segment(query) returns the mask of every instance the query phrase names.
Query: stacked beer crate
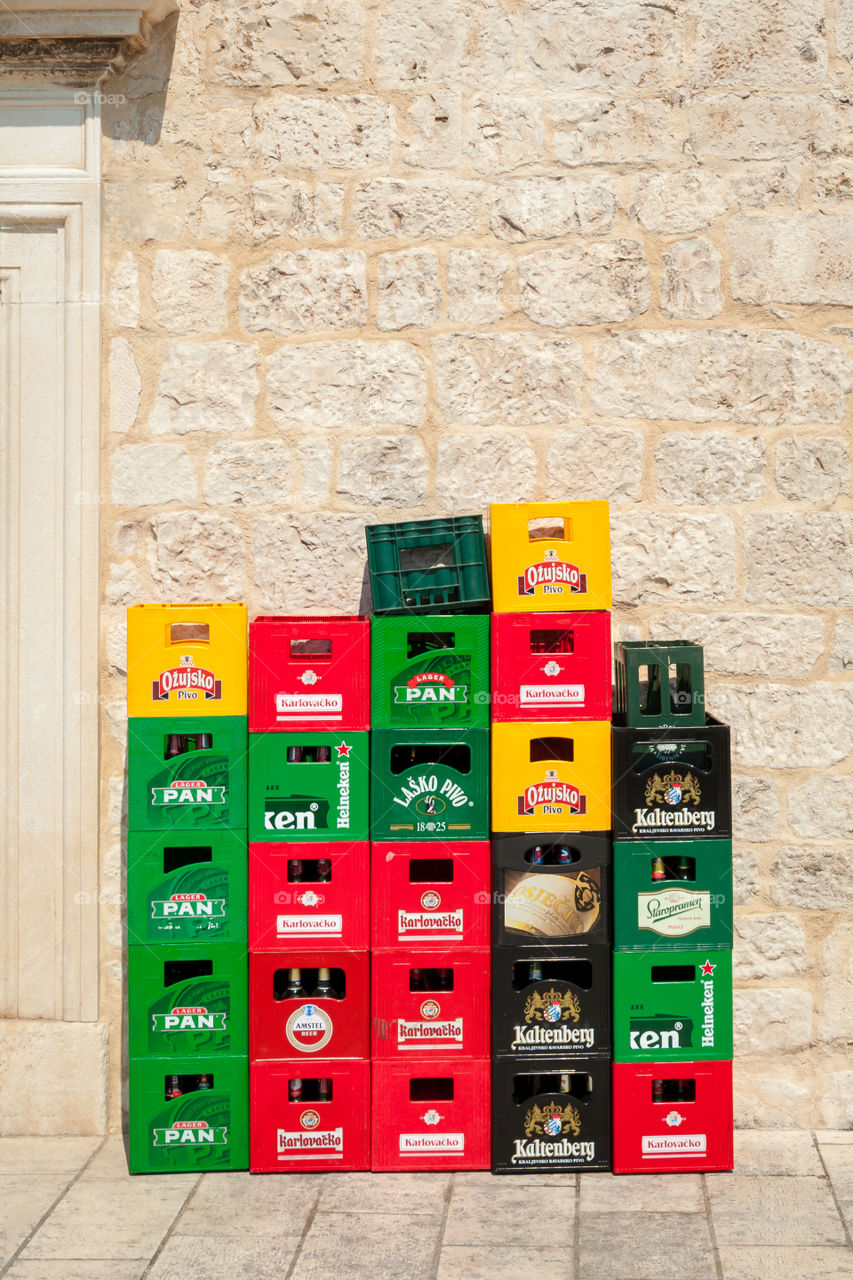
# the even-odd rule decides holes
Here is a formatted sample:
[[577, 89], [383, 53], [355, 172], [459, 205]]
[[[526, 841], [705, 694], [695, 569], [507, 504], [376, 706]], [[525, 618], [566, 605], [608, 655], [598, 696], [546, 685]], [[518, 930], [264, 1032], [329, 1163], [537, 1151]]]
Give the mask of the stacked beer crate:
[[493, 1021], [492, 1170], [497, 1174], [610, 1168], [611, 935], [610, 928], [611, 813], [610, 808], [611, 655], [610, 650], [611, 579], [608, 503], [493, 504], [490, 512], [494, 610], [492, 622], [492, 844], [493, 888], [492, 1017]]
[[368, 837], [369, 621], [363, 617], [268, 617], [258, 617], [250, 626], [249, 787], [251, 1171], [259, 1172], [369, 1169], [369, 852]]
[[483, 1169], [489, 1164], [489, 851], [488, 839], [489, 665], [489, 591], [482, 522], [478, 516], [367, 527], [367, 540], [375, 609], [372, 625], [372, 791], [371, 814], [372, 914], [372, 1166], [373, 1170]]
[[662, 644], [636, 642], [617, 645], [613, 741], [614, 899], [614, 1173], [715, 1170], [732, 1168], [732, 867], [730, 754], [729, 729], [705, 713], [703, 650], [678, 641]]
[[127, 878], [129, 1094], [129, 1166], [132, 1173], [230, 1170], [248, 1167], [247, 939], [246, 612], [244, 605], [143, 605], [128, 610], [128, 690], [129, 736]]

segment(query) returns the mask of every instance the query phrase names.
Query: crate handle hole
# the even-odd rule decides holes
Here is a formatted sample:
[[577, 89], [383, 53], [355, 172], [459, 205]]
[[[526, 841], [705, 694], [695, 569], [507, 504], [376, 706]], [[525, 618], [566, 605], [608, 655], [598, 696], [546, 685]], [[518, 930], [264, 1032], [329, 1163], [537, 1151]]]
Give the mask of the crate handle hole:
[[530, 542], [547, 541], [572, 541], [571, 521], [567, 519], [561, 520], [552, 516], [531, 519], [528, 523], [528, 536]]
[[196, 644], [209, 644], [209, 624], [200, 622], [184, 622], [169, 624], [169, 645]]

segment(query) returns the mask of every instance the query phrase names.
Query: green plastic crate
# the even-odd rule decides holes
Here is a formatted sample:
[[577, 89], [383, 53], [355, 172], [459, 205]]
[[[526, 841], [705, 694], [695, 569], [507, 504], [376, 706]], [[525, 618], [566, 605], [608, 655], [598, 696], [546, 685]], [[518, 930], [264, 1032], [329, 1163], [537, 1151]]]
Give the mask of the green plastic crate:
[[665, 840], [644, 843], [617, 841], [613, 845], [614, 905], [614, 945], [617, 950], [650, 950], [657, 951], [719, 949], [729, 950], [732, 946], [732, 844], [730, 840]]
[[709, 949], [705, 951], [614, 952], [613, 961], [614, 1062], [658, 1062], [731, 1060], [733, 1048], [732, 1015], [732, 952]]
[[[282, 840], [299, 841], [364, 840], [368, 838], [369, 770], [368, 732], [306, 732], [254, 734], [249, 735], [249, 838], [254, 842]], [[295, 763], [288, 760], [288, 753], [301, 750], [304, 755], [316, 755], [318, 748], [328, 748], [329, 761], [304, 760]]]
[[130, 831], [127, 843], [127, 924], [129, 944], [196, 942], [203, 945], [212, 942], [238, 942], [245, 945], [247, 938], [248, 858], [247, 830], [233, 831], [155, 833]]
[[[244, 1056], [209, 1058], [200, 1056], [196, 1058], [165, 1060], [152, 1058], [129, 1061], [129, 1168], [131, 1173], [193, 1173], [248, 1169], [249, 1161], [249, 1101], [248, 1058]], [[172, 1076], [177, 1076], [187, 1090], [178, 1098], [165, 1099]], [[198, 1083], [205, 1075], [213, 1087], [199, 1090]]]
[[[128, 775], [128, 829], [139, 831], [245, 829], [247, 824], [247, 716], [168, 719], [151, 717], [131, 718], [129, 722]], [[170, 739], [183, 736], [192, 749], [171, 758], [167, 757]], [[212, 748], [197, 749], [198, 736], [205, 734], [212, 738]]]
[[431, 729], [487, 728], [490, 721], [489, 615], [455, 615], [421, 617], [374, 617], [371, 627], [371, 712], [373, 728]]
[[705, 726], [705, 699], [703, 650], [701, 646], [684, 641], [654, 642], [633, 641], [617, 643], [614, 648], [615, 670], [615, 689], [613, 717], [615, 723], [638, 728], [701, 727]]
[[491, 601], [482, 516], [456, 517], [366, 526], [367, 553], [375, 613], [388, 615], [473, 613], [491, 611]]
[[431, 840], [487, 840], [489, 833], [489, 731], [483, 728], [458, 731], [434, 730], [413, 731], [377, 730], [371, 734], [371, 837], [372, 841]]
[[212, 944], [206, 947], [194, 943], [128, 947], [128, 1036], [130, 1057], [180, 1058], [200, 1053], [208, 1057], [241, 1055], [248, 1052], [248, 962], [246, 945]]

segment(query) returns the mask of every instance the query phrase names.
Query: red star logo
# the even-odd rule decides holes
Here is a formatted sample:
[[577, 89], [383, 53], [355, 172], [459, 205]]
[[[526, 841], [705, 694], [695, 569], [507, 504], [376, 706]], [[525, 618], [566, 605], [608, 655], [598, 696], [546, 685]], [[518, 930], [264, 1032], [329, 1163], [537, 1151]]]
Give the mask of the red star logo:
[[712, 975], [716, 967], [717, 966], [706, 960], [701, 967], [701, 972], [703, 976], [708, 976]]
[[344, 757], [348, 758], [351, 748], [352, 747], [343, 741], [337, 747], [338, 758]]

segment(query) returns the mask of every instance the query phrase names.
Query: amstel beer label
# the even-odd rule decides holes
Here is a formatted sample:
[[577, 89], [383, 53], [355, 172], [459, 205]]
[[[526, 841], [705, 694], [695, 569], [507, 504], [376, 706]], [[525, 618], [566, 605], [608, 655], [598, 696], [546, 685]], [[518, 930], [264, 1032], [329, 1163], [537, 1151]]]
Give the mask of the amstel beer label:
[[328, 1013], [317, 1005], [312, 1003], [305, 1003], [295, 1010], [288, 1018], [285, 1027], [285, 1034], [292, 1047], [302, 1053], [315, 1053], [322, 1049], [331, 1039], [333, 1032], [333, 1022]]

